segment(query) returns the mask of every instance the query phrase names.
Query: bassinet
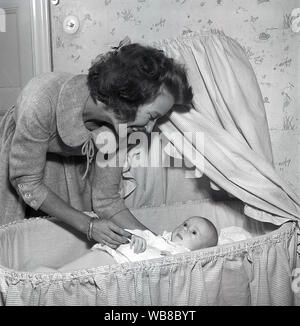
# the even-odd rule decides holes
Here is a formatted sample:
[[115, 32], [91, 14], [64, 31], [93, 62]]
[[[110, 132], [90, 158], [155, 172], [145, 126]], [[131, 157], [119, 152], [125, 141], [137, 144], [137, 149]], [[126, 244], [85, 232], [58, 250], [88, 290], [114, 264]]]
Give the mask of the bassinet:
[[233, 225], [240, 225], [257, 237], [250, 240], [181, 255], [128, 264], [108, 266], [62, 274], [33, 274], [27, 271], [42, 265], [57, 267], [78, 257], [88, 250], [88, 245], [81, 236], [70, 232], [56, 221], [44, 219], [33, 219], [4, 226], [0, 230], [0, 245], [2, 249], [0, 255], [0, 305], [114, 305], [118, 306], [153, 305], [293, 305], [294, 297], [291, 288], [291, 274], [296, 265], [297, 234], [294, 222], [285, 224], [278, 229], [265, 235], [258, 236], [265, 231], [262, 224], [245, 217], [241, 212], [241, 203], [234, 201], [227, 203], [214, 203], [210, 201], [199, 202], [179, 203], [175, 205], [136, 209], [134, 213], [147, 225], [157, 231], [171, 228], [185, 217], [208, 211], [217, 228]]
[[[157, 232], [170, 229], [189, 216], [200, 215], [211, 219], [218, 229], [234, 225], [242, 227], [252, 234], [253, 238], [249, 240], [175, 256], [129, 264], [114, 265], [62, 274], [34, 274], [29, 271], [38, 266], [58, 267], [80, 256], [90, 248], [83, 236], [75, 233], [53, 219], [35, 219], [3, 226], [0, 230], [0, 304], [5, 305], [287, 305], [297, 304], [297, 297], [291, 287], [293, 270], [299, 265], [297, 250], [297, 223], [300, 216], [299, 200], [277, 175], [272, 165], [272, 154], [264, 105], [254, 73], [242, 48], [234, 41], [219, 33], [190, 34], [155, 44], [186, 64], [195, 96], [192, 110], [186, 113], [173, 112], [167, 120], [158, 125], [164, 133], [201, 131], [205, 140], [204, 147], [199, 146], [191, 139], [186, 139], [196, 150], [204, 162], [194, 161], [188, 152], [178, 144], [173, 143], [177, 151], [193, 163], [197, 171], [206, 174], [201, 178], [185, 178], [185, 169], [167, 168], [129, 169], [126, 181], [135, 181], [135, 190], [125, 199], [133, 212], [145, 225]], [[232, 199], [214, 200], [213, 193], [222, 193], [220, 189], [229, 194]]]

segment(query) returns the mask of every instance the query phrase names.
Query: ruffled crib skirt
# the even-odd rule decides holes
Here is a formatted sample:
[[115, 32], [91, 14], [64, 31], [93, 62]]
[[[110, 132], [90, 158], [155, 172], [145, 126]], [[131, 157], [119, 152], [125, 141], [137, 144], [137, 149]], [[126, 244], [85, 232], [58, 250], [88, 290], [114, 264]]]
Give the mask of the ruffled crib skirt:
[[[0, 245], [2, 249], [0, 255], [0, 305], [105, 305], [126, 306], [145, 305], [293, 305], [294, 296], [291, 286], [291, 274], [296, 265], [297, 233], [295, 223], [286, 223], [276, 230], [264, 235], [257, 236], [249, 240], [184, 254], [146, 261], [109, 266], [104, 266], [88, 270], [82, 270], [69, 273], [54, 273], [42, 274], [26, 272], [40, 265], [58, 267], [84, 254], [90, 247], [79, 234], [74, 234], [54, 220], [33, 219], [4, 226], [0, 230]], [[136, 216], [144, 216], [143, 222], [152, 214], [160, 212], [161, 221], [168, 215], [172, 225], [173, 214], [179, 211], [190, 215], [200, 209], [201, 205], [187, 203], [179, 206], [153, 208], [144, 208], [135, 211]], [[235, 209], [226, 209], [224, 204], [220, 204], [220, 208], [214, 218], [226, 214], [227, 225], [233, 224], [240, 213]], [[261, 231], [256, 226], [243, 224], [247, 219], [239, 223], [253, 233]], [[224, 227], [225, 223], [218, 219], [217, 228]], [[228, 215], [230, 211], [234, 217], [230, 219]]]

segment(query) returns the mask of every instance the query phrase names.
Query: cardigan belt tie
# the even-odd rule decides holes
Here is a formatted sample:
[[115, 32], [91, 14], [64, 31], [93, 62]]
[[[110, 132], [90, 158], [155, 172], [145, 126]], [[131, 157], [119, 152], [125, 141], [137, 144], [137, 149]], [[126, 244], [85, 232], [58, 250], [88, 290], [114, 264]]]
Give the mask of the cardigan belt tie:
[[86, 156], [86, 169], [83, 177], [81, 178], [84, 179], [85, 179], [88, 173], [90, 164], [92, 162], [95, 152], [93, 140], [91, 135], [85, 142], [83, 146], [82, 147], [82, 155]]

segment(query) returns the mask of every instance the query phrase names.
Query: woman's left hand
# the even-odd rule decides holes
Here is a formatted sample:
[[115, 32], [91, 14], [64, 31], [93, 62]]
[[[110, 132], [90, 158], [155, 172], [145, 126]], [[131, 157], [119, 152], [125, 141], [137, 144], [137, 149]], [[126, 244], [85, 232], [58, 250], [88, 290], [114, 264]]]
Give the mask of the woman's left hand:
[[94, 240], [101, 244], [107, 245], [113, 249], [116, 249], [119, 245], [128, 243], [129, 242], [128, 238], [130, 238], [131, 234], [120, 227], [110, 220], [102, 219], [98, 219], [100, 220], [95, 220], [93, 227], [92, 236]]

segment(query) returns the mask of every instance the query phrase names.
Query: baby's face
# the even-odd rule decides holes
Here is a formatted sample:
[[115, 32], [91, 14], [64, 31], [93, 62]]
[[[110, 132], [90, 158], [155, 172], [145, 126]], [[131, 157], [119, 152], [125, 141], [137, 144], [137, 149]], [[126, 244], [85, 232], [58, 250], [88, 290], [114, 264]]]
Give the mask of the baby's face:
[[171, 240], [176, 243], [180, 244], [186, 247], [191, 250], [196, 250], [207, 247], [210, 242], [212, 235], [211, 228], [206, 220], [200, 217], [191, 217], [184, 221], [183, 223], [173, 230]]

